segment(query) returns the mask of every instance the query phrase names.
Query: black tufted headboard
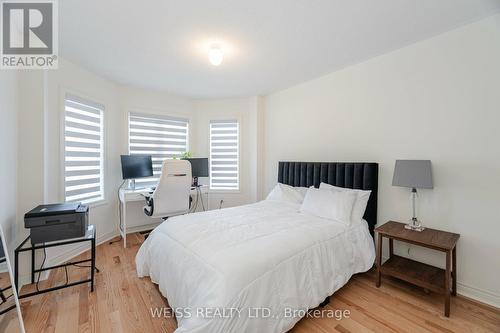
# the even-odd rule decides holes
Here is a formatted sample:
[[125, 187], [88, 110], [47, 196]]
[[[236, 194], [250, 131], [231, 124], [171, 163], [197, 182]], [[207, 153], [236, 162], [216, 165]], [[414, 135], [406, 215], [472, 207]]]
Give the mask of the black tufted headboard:
[[367, 190], [372, 190], [363, 219], [368, 222], [370, 232], [373, 236], [375, 226], [377, 222], [378, 167], [378, 163], [373, 163], [355, 162], [351, 163], [347, 162], [279, 162], [278, 177], [278, 182], [296, 187], [309, 187], [313, 184], [317, 189], [322, 182], [340, 187]]

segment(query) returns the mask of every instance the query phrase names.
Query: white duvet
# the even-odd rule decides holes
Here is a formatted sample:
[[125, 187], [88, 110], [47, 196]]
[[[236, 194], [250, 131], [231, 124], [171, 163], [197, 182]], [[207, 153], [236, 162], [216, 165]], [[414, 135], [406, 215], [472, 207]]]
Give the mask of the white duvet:
[[176, 332], [210, 333], [221, 332], [287, 332], [301, 317], [302, 313], [293, 310], [314, 308], [346, 283], [353, 274], [365, 271], [372, 267], [375, 255], [373, 242], [365, 221], [354, 223], [349, 227], [337, 222], [299, 213], [299, 205], [267, 200], [255, 204], [180, 216], [168, 219], [154, 230], [141, 247], [136, 258], [138, 277], [150, 276], [152, 281], [158, 284], [161, 292], [167, 299], [169, 304], [177, 313], [178, 328]]

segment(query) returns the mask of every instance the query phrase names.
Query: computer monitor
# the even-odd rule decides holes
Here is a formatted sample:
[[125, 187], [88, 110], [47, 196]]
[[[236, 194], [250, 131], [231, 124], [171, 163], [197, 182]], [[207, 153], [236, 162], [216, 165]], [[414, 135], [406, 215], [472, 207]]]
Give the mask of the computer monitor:
[[151, 155], [121, 155], [122, 176], [124, 180], [141, 178], [154, 176], [153, 175], [152, 159]]
[[192, 174], [193, 180], [193, 184], [194, 186], [198, 186], [198, 177], [209, 177], [208, 162], [208, 158], [189, 158], [187, 159], [191, 164]]

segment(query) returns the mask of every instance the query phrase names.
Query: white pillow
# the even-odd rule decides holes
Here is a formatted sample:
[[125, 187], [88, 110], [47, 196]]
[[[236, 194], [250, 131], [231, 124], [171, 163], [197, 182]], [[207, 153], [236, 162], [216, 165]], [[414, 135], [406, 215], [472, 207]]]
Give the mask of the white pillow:
[[308, 187], [293, 187], [293, 189], [299, 193], [302, 197], [301, 203], [303, 202], [303, 198], [304, 199], [308, 189]]
[[350, 225], [351, 221], [351, 215], [356, 198], [356, 193], [327, 190], [323, 189], [309, 188], [307, 192], [299, 212], [306, 213], [327, 219], [338, 221], [346, 225]]
[[335, 191], [356, 193], [356, 200], [353, 209], [351, 217], [353, 221], [358, 221], [362, 220], [365, 212], [370, 195], [372, 191], [366, 190], [361, 190], [345, 188], [335, 186], [325, 183], [320, 183], [320, 189], [330, 189]]
[[298, 204], [302, 204], [305, 194], [305, 188], [299, 187], [294, 187], [284, 184], [278, 183], [268, 195], [265, 200], [271, 200], [291, 203]]

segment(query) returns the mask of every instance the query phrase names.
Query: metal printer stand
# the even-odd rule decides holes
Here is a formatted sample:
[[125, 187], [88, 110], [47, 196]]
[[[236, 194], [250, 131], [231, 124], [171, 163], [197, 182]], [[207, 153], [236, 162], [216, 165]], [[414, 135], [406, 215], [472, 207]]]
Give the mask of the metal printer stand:
[[[96, 231], [94, 225], [89, 225], [85, 236], [68, 240], [51, 242], [42, 244], [33, 244], [29, 247], [25, 247], [26, 243], [30, 239], [29, 235], [15, 250], [15, 265], [14, 270], [16, 289], [17, 290], [19, 299], [37, 295], [85, 283], [90, 283], [90, 291], [93, 292], [94, 288], [94, 273], [97, 271], [95, 263], [96, 241]], [[69, 282], [63, 285], [57, 286], [20, 295], [19, 292], [19, 253], [31, 251], [31, 283], [35, 284], [35, 274], [37, 273], [41, 274], [41, 272], [57, 268], [65, 267], [90, 262], [90, 278], [74, 282]], [[35, 251], [38, 249], [43, 249], [51, 247], [73, 244], [83, 242], [90, 242], [91, 248], [91, 258], [47, 267], [35, 268]]]

